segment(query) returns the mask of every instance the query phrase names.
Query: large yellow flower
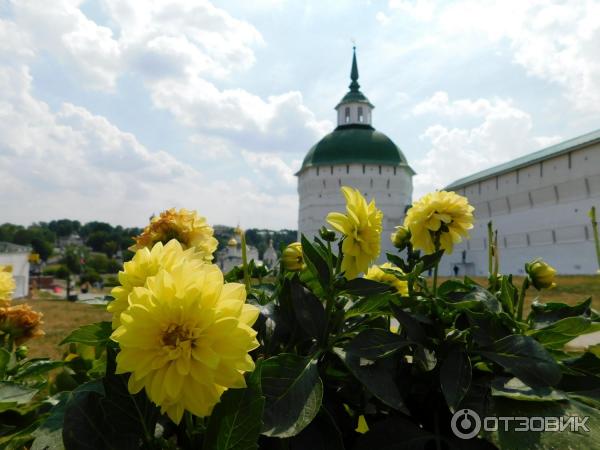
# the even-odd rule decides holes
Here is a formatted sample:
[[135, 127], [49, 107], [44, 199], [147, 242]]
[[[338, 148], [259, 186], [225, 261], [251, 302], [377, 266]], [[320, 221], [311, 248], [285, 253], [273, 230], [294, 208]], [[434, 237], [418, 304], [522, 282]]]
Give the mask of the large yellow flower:
[[121, 313], [128, 307], [128, 297], [134, 287], [140, 287], [145, 285], [147, 278], [156, 275], [161, 267], [169, 271], [181, 264], [192, 264], [197, 266], [205, 264], [204, 258], [193, 249], [184, 250], [180, 242], [173, 239], [164, 246], [160, 241], [150, 250], [144, 247], [137, 251], [132, 260], [124, 263], [123, 271], [120, 271], [118, 277], [121, 285], [114, 288], [110, 293], [115, 299], [108, 304], [107, 310], [113, 314], [112, 324], [114, 329], [121, 324], [120, 317]]
[[133, 251], [146, 247], [151, 248], [158, 242], [166, 243], [172, 239], [176, 239], [182, 244], [185, 249], [189, 248], [193, 248], [208, 262], [212, 261], [214, 252], [217, 248], [218, 242], [213, 236], [214, 232], [213, 228], [208, 225], [205, 218], [200, 216], [194, 211], [189, 211], [185, 209], [176, 210], [172, 208], [161, 213], [160, 216], [152, 218], [151, 222], [143, 231], [141, 235], [135, 238], [136, 244], [129, 248]]
[[144, 388], [149, 399], [159, 406], [175, 423], [179, 423], [185, 410], [199, 416], [208, 416], [227, 388], [240, 388], [245, 386], [243, 372], [254, 370], [254, 363], [248, 352], [258, 347], [256, 333], [251, 327], [258, 315], [258, 308], [244, 303], [246, 294], [244, 285], [236, 283], [223, 284], [223, 275], [216, 265], [204, 265], [182, 264], [169, 271], [161, 268], [156, 276], [148, 278], [144, 287], [135, 287], [129, 297], [129, 306], [121, 315], [121, 326], [112, 333], [112, 339], [119, 343], [121, 350], [117, 357], [117, 373], [131, 372], [128, 387], [132, 395]]
[[371, 262], [378, 257], [380, 250], [380, 238], [382, 230], [383, 213], [376, 207], [374, 199], [368, 204], [365, 199], [358, 190], [344, 186], [341, 190], [346, 199], [346, 206], [347, 214], [333, 212], [328, 214], [327, 221], [334, 229], [345, 235], [342, 248], [344, 254], [341, 266], [347, 279], [356, 278], [361, 272], [366, 272]]
[[461, 242], [462, 237], [468, 237], [468, 230], [473, 227], [473, 208], [468, 202], [467, 198], [459, 195], [454, 192], [438, 191], [427, 194], [413, 204], [407, 213], [404, 224], [411, 231], [411, 242], [414, 248], [422, 250], [427, 254], [431, 254], [436, 251], [435, 240], [439, 238], [439, 247], [449, 253], [452, 252], [454, 244]]
[[0, 305], [7, 303], [12, 299], [12, 295], [16, 287], [15, 282], [12, 275], [12, 266], [0, 265]]
[[404, 296], [408, 296], [408, 288], [407, 281], [398, 279], [396, 276], [385, 272], [381, 269], [388, 269], [396, 272], [400, 275], [404, 274], [402, 270], [388, 262], [387, 262], [379, 266], [374, 265], [369, 268], [365, 278], [391, 285], [395, 288], [397, 292]]

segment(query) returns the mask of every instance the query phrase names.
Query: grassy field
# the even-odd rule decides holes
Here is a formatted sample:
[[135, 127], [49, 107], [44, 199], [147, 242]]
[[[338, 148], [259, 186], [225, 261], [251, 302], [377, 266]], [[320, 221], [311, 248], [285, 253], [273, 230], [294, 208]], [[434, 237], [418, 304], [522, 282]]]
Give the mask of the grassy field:
[[[60, 359], [64, 350], [57, 344], [68, 335], [70, 331], [79, 326], [103, 320], [110, 320], [110, 315], [105, 311], [105, 307], [101, 306], [85, 304], [58, 299], [40, 298], [35, 298], [29, 302], [33, 308], [44, 314], [44, 328], [46, 336], [29, 342], [30, 356], [35, 357], [47, 356]], [[600, 310], [600, 276], [562, 276], [557, 278], [557, 287], [553, 289], [539, 292], [532, 288], [528, 292], [526, 300], [526, 310], [537, 296], [541, 302], [556, 301], [562, 301], [572, 304], [579, 302], [591, 296], [593, 300], [594, 309]], [[485, 286], [486, 280], [481, 278], [476, 280]], [[516, 277], [517, 285], [520, 286], [522, 278]], [[19, 300], [14, 303], [21, 303]]]

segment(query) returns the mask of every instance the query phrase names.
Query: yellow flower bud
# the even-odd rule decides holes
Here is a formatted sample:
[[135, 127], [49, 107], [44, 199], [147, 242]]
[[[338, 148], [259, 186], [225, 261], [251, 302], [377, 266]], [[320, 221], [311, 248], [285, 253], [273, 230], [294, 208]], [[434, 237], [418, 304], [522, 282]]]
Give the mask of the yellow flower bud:
[[535, 288], [539, 290], [556, 286], [554, 282], [556, 271], [554, 268], [540, 258], [538, 258], [530, 262], [525, 264], [525, 268], [531, 282]]
[[396, 226], [395, 229], [396, 231], [391, 234], [391, 240], [396, 248], [401, 250], [405, 248], [408, 244], [410, 240], [410, 235], [411, 237], [410, 231], [407, 227], [403, 226]]
[[301, 271], [304, 267], [304, 261], [302, 247], [299, 242], [295, 242], [290, 244], [283, 250], [282, 257], [282, 262], [285, 269], [289, 271]]

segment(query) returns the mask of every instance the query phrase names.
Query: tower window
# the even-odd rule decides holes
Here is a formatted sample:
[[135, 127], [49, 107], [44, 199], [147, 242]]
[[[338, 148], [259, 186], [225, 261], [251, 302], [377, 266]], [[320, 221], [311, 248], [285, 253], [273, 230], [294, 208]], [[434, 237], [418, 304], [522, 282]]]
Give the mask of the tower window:
[[350, 121], [350, 109], [351, 108], [347, 107], [345, 109], [345, 123], [349, 123]]
[[319, 167], [317, 167], [316, 170], [316, 175], [319, 176]]
[[358, 119], [360, 123], [364, 122], [363, 112], [363, 108], [362, 107], [358, 107]]
[[373, 180], [371, 177], [370, 182], [370, 187], [372, 190], [373, 186]]
[[383, 173], [382, 172], [382, 167], [383, 166], [379, 165], [378, 170], [379, 170], [379, 174]]
[[390, 187], [390, 179], [388, 179], [386, 183], [386, 188], [389, 189]]
[[396, 175], [396, 169], [398, 168], [394, 167], [393, 170], [394, 175]]
[[333, 166], [331, 166], [331, 169], [330, 172], [332, 176], [333, 174], [334, 169]]
[[349, 174], [349, 165], [346, 165], [346, 173]]
[[366, 168], [364, 164], [362, 166], [362, 170], [363, 174], [365, 174], [365, 170]]

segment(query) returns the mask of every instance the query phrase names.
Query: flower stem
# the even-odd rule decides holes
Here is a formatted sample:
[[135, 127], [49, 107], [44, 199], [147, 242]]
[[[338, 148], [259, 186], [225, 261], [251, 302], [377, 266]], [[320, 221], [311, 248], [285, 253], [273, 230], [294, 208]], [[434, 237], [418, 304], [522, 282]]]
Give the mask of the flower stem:
[[523, 310], [524, 300], [526, 292], [529, 286], [529, 278], [526, 276], [523, 281], [519, 295], [517, 306], [516, 314], [516, 318], [519, 322], [520, 321], [522, 320]]
[[598, 229], [598, 223], [596, 217], [596, 208], [592, 207], [589, 213], [591, 219], [592, 225], [592, 233], [594, 238], [597, 259], [599, 270], [600, 268], [600, 239]]
[[439, 259], [434, 266], [433, 277], [433, 295], [436, 296], [437, 292], [437, 285], [438, 273]]
[[[435, 264], [434, 268], [433, 277], [433, 294], [435, 298], [437, 291], [438, 269], [441, 257], [438, 257]], [[440, 249], [440, 234], [436, 233], [434, 240], [435, 252], [438, 253]]]
[[243, 273], [244, 277], [244, 281], [246, 288], [247, 294], [250, 293], [251, 283], [250, 277], [248, 272], [247, 249], [246, 243], [245, 232], [241, 230], [241, 241], [242, 259]]

